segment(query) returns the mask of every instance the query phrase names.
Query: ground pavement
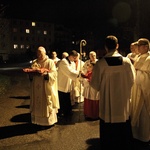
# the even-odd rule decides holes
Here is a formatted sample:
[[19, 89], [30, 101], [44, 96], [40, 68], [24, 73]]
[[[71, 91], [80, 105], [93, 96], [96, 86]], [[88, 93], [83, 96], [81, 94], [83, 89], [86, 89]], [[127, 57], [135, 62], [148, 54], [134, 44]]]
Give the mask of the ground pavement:
[[30, 89], [30, 83], [26, 74], [22, 72], [17, 72], [13, 71], [10, 73], [6, 73], [6, 75], [10, 74], [12, 78], [12, 83], [8, 90], [6, 94], [0, 96], [0, 150], [27, 150], [31, 149], [42, 150], [85, 150], [93, 146], [91, 144], [91, 140], [97, 141], [99, 136], [99, 121], [85, 121], [83, 114], [83, 104], [75, 105], [73, 109], [73, 115], [67, 118], [58, 118], [58, 123], [53, 126], [54, 127], [48, 128], [43, 128], [31, 124], [30, 119], [29, 109], [30, 99], [29, 93]]
[[[0, 96], [0, 150], [31, 150], [29, 149], [36, 150], [96, 150], [100, 150], [99, 129], [99, 121], [97, 120], [93, 121], [85, 120], [83, 113], [83, 103], [77, 104], [73, 107], [73, 115], [67, 118], [58, 118], [58, 123], [53, 126], [49, 128], [42, 128], [38, 126], [31, 124], [29, 110], [30, 98], [29, 94], [30, 90], [30, 83], [26, 74], [21, 71], [17, 72], [13, 71], [5, 75], [11, 75], [12, 83], [8, 90], [6, 94]], [[136, 143], [136, 150], [150, 150], [148, 147], [143, 147], [140, 143]]]

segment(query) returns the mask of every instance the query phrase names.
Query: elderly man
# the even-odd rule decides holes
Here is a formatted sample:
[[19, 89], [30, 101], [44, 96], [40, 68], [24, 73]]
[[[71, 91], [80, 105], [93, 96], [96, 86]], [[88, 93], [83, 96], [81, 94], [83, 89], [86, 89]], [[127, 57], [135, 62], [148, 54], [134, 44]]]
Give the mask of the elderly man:
[[31, 119], [32, 123], [35, 124], [43, 126], [50, 126], [56, 123], [57, 121], [57, 114], [59, 107], [58, 91], [57, 86], [57, 71], [53, 60], [49, 59], [47, 55], [46, 56], [46, 51], [44, 47], [40, 46], [37, 50], [37, 59], [34, 60], [31, 66], [33, 72], [30, 73], [31, 87], [31, 101], [30, 105]]
[[92, 63], [95, 64], [98, 60], [96, 56], [96, 52], [94, 51], [90, 51], [89, 54], [89, 59], [85, 61], [85, 62], [82, 68], [82, 73], [85, 74], [87, 73], [87, 69], [88, 65]]

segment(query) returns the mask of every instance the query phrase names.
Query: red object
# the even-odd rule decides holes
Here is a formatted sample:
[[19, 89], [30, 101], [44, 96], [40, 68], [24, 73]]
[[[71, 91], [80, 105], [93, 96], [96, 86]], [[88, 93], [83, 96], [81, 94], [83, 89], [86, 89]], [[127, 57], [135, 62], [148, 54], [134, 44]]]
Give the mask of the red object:
[[98, 119], [99, 117], [99, 100], [92, 100], [84, 98], [84, 115], [89, 118], [94, 119]]
[[40, 73], [49, 72], [49, 70], [45, 68], [34, 69], [30, 68], [24, 68], [23, 71], [29, 73], [33, 73], [31, 72], [36, 73]]

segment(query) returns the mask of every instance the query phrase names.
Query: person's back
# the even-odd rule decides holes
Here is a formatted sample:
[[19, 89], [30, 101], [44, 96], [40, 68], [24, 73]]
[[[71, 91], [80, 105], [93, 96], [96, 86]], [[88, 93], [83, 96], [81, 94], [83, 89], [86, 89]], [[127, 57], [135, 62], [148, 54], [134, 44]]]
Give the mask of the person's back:
[[134, 74], [134, 68], [131, 62], [128, 58], [123, 57], [117, 50], [119, 46], [118, 41], [118, 39], [114, 36], [107, 36], [105, 42], [105, 48], [107, 52], [107, 53], [103, 58], [98, 61], [94, 67], [92, 75], [92, 79], [90, 83], [91, 86], [97, 90], [100, 91], [99, 111], [100, 123], [100, 136], [102, 143], [102, 148], [106, 148], [109, 144], [110, 145], [114, 148], [115, 148], [119, 149], [122, 144], [127, 144], [126, 138], [130, 138], [125, 136], [132, 132], [130, 132], [127, 134], [125, 133], [128, 126], [129, 127], [130, 126], [129, 117], [130, 113], [129, 108], [130, 100], [131, 88], [133, 84], [135, 75]]
[[58, 69], [60, 61], [64, 58], [68, 57], [69, 54], [67, 52], [63, 52], [62, 54], [62, 58], [57, 61], [56, 65], [57, 69]]
[[[129, 59], [123, 58], [122, 56], [118, 57], [114, 57], [111, 58], [106, 56], [106, 57], [101, 59], [97, 64], [97, 68], [100, 68], [100, 73], [97, 73], [97, 71], [95, 71], [98, 77], [98, 74], [100, 79], [101, 80], [96, 81], [99, 82], [99, 86], [100, 86], [98, 90], [100, 90], [101, 94], [101, 99], [105, 100], [104, 101], [100, 101], [100, 117], [106, 121], [107, 122], [112, 122], [110, 123], [119, 122], [123, 122], [129, 119], [129, 107], [130, 93], [133, 82], [133, 77], [130, 66], [130, 62]], [[106, 107], [107, 103], [109, 108], [107, 110]], [[114, 59], [116, 62], [117, 63], [114, 63]], [[109, 60], [106, 59], [110, 58], [109, 59]]]

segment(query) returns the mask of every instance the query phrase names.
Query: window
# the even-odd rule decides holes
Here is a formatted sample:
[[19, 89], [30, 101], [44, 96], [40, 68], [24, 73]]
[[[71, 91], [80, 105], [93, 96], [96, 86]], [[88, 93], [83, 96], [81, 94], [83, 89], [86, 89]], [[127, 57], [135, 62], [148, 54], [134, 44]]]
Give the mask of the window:
[[26, 45], [26, 49], [29, 49], [30, 47], [30, 45]]
[[47, 31], [44, 31], [44, 35], [47, 35]]
[[24, 49], [24, 45], [21, 45], [20, 48], [23, 49]]
[[28, 29], [26, 29], [26, 33], [30, 33], [30, 30]]
[[18, 45], [16, 44], [14, 44], [14, 49], [18, 49]]
[[36, 23], [34, 22], [32, 22], [32, 26], [36, 26]]

